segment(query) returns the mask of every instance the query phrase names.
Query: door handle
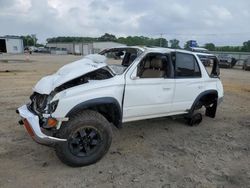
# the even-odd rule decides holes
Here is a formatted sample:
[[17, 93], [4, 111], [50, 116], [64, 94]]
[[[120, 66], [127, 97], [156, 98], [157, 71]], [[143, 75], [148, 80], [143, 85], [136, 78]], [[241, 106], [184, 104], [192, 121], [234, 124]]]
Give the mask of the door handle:
[[172, 88], [168, 87], [163, 87], [163, 90], [170, 90]]

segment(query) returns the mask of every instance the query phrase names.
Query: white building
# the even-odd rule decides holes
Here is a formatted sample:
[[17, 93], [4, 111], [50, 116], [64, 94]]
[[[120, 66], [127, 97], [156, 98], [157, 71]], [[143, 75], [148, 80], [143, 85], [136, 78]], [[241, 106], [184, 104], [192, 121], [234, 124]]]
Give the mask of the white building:
[[24, 52], [23, 39], [19, 37], [15, 36], [3, 36], [5, 37], [0, 37], [0, 53], [12, 53], [10, 54], [22, 53]]
[[56, 49], [67, 50], [67, 52], [71, 54], [86, 55], [94, 53], [98, 53], [102, 50], [108, 48], [116, 47], [121, 46], [127, 46], [125, 45], [120, 43], [114, 42], [95, 42], [91, 43], [77, 42], [70, 42], [64, 43], [61, 42], [57, 43], [48, 43], [47, 42], [46, 47], [51, 48], [51, 50]]

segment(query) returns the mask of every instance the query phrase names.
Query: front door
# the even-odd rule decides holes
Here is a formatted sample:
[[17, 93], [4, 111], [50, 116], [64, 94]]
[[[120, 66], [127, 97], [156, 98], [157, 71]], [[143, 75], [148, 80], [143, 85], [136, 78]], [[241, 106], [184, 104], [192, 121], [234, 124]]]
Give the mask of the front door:
[[168, 114], [171, 108], [173, 97], [174, 96], [175, 82], [170, 73], [167, 69], [171, 68], [169, 58], [166, 54], [154, 53], [148, 54], [140, 61], [132, 74], [126, 74], [126, 82], [124, 98], [123, 111], [123, 116], [124, 122], [129, 121], [151, 118], [156, 117], [160, 117]]

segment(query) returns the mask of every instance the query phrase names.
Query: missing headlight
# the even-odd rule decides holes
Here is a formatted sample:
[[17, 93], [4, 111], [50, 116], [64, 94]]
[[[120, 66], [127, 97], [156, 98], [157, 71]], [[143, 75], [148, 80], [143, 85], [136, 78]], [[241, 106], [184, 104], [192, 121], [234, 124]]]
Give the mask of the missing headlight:
[[40, 114], [45, 112], [46, 104], [47, 106], [48, 95], [44, 95], [34, 92], [30, 97], [31, 101], [31, 105], [32, 111], [33, 111], [37, 114]]
[[55, 111], [58, 105], [59, 100], [55, 100], [57, 101], [53, 101], [53, 102], [49, 104], [49, 112], [52, 113]]

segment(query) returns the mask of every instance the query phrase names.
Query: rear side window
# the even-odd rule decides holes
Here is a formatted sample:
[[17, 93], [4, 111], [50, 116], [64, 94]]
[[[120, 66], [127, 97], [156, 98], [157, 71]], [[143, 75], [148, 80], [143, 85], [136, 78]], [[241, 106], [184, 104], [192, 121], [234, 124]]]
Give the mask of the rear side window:
[[193, 55], [189, 54], [181, 53], [176, 53], [175, 68], [175, 77], [178, 78], [192, 78], [201, 77], [201, 74], [200, 69], [198, 63]]

